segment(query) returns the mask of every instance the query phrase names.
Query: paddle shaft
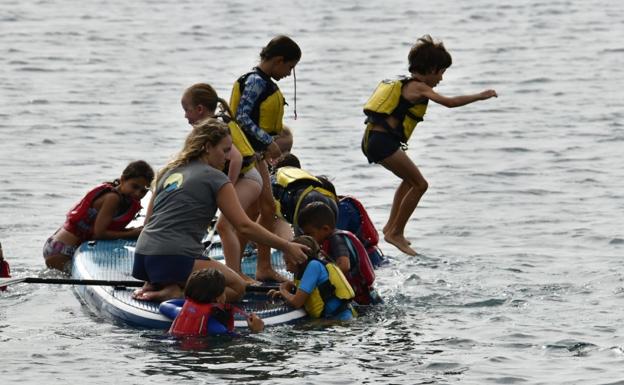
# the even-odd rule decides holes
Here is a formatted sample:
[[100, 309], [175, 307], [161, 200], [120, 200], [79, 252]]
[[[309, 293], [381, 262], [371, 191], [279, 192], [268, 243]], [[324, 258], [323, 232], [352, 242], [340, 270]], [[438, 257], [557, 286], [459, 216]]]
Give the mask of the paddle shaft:
[[[61, 279], [49, 278], [27, 277], [25, 278], [16, 278], [0, 279], [0, 286], [7, 286], [12, 284], [21, 283], [57, 284], [84, 285], [110, 286], [121, 287], [142, 287], [145, 283], [142, 281], [126, 281], [104, 280], [76, 279]], [[246, 286], [246, 292], [255, 292], [262, 293], [267, 292], [272, 289], [279, 289], [279, 286]]]
[[107, 286], [132, 287], [142, 287], [145, 283], [142, 281], [127, 281], [105, 280], [76, 279], [57, 279], [47, 278], [29, 277], [20, 282], [29, 283], [52, 284], [88, 285]]

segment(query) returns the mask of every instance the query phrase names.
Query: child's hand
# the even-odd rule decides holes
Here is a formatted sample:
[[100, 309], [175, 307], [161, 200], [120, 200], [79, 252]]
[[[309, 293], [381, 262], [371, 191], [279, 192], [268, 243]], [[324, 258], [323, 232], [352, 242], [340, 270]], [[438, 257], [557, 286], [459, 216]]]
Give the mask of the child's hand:
[[291, 281], [285, 281], [280, 284], [280, 292], [284, 291], [288, 293], [293, 293], [294, 289], [296, 289], [296, 288], [295, 284]]
[[281, 297], [281, 295], [280, 291], [275, 289], [272, 289], [267, 292], [267, 296], [268, 296], [273, 299], [276, 299]]
[[304, 263], [308, 258], [306, 254], [310, 248], [302, 244], [290, 241], [287, 247], [284, 251], [284, 258], [288, 258], [294, 265], [298, 265]]
[[481, 100], [486, 100], [492, 97], [496, 97], [498, 96], [495, 90], [491, 89], [487, 89], [489, 90], [482, 91], [480, 94]]
[[275, 141], [273, 141], [267, 148], [265, 152], [265, 158], [272, 159], [276, 159], [280, 157], [281, 153], [281, 151], [279, 147]]
[[131, 237], [135, 238], [139, 236], [143, 228], [143, 226], [139, 226], [141, 227], [137, 227], [129, 229], [130, 237]]
[[261, 332], [264, 328], [264, 324], [263, 320], [256, 315], [256, 313], [253, 313], [248, 316], [247, 320], [248, 326], [252, 332]]

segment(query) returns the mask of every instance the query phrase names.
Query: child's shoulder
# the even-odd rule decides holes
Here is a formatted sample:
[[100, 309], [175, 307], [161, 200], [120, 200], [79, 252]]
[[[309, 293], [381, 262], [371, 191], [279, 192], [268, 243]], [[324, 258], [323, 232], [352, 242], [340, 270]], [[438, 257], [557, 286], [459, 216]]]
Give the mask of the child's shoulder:
[[427, 84], [421, 81], [417, 81], [416, 79], [407, 82], [404, 86], [402, 90], [402, 94], [404, 98], [412, 102], [428, 97], [426, 96], [433, 90]]

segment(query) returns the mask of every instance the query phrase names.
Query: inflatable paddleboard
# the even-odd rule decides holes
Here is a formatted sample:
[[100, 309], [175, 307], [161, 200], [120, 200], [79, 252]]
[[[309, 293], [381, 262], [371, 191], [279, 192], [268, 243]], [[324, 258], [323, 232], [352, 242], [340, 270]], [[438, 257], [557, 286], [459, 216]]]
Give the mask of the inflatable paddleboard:
[[[172, 320], [159, 313], [159, 302], [138, 301], [131, 297], [135, 288], [85, 285], [75, 285], [74, 290], [79, 299], [95, 313], [106, 318], [129, 325], [143, 328], [168, 329]], [[135, 240], [100, 240], [83, 243], [73, 257], [72, 278], [123, 281], [136, 281], [131, 275], [134, 257]], [[291, 308], [282, 301], [269, 300], [265, 294], [257, 293], [249, 293], [237, 305], [248, 313], [255, 312], [268, 326], [294, 322], [307, 316], [304, 310]], [[255, 277], [256, 255], [249, 250], [242, 262], [242, 271], [249, 276]], [[223, 261], [222, 251], [218, 236], [215, 236], [210, 245], [206, 250], [206, 254], [214, 259]], [[288, 276], [280, 252], [274, 251], [271, 258], [274, 268], [283, 275]], [[235, 327], [246, 327], [247, 323], [239, 314], [235, 320]]]

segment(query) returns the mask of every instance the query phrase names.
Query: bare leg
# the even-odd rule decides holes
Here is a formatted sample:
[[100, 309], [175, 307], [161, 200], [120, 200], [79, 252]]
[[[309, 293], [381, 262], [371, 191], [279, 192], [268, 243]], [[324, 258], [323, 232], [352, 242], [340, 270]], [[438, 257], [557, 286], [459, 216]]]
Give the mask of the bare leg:
[[[282, 282], [286, 280], [286, 278], [275, 271], [271, 264], [270, 248], [263, 245], [258, 245], [258, 254], [256, 279], [262, 281], [271, 281]], [[281, 218], [274, 221], [273, 230], [272, 230], [275, 235], [288, 240], [292, 240], [294, 236], [291, 225]], [[263, 258], [259, 258], [262, 252]]]
[[[225, 277], [226, 291], [226, 300], [229, 302], [235, 302], [239, 300], [244, 296], [247, 283], [235, 272], [223, 264], [219, 262], [211, 260], [201, 260], [197, 259], [194, 263], [192, 271], [195, 271], [207, 268], [213, 268], [222, 272]], [[162, 288], [158, 289], [150, 283], [146, 283], [142, 288], [135, 291], [133, 295], [134, 299], [149, 301], [165, 301], [170, 299], [183, 297], [183, 284], [179, 284], [173, 283], [166, 285]]]
[[235, 302], [240, 300], [245, 294], [247, 283], [234, 271], [222, 263], [212, 260], [196, 260], [193, 267], [193, 271], [209, 268], [213, 268], [223, 273], [225, 277], [226, 291], [226, 302]]
[[[257, 167], [263, 179], [263, 186], [259, 201], [260, 217], [258, 223], [268, 230], [275, 233], [277, 221], [275, 218], [275, 204], [272, 191], [268, 169], [266, 162], [258, 162]], [[271, 255], [270, 248], [264, 245], [258, 244], [256, 276], [256, 280], [267, 280], [281, 282], [286, 279], [283, 277], [274, 270], [271, 264]]]
[[380, 163], [386, 168], [402, 179], [402, 181], [395, 194], [391, 211], [391, 215], [384, 229], [384, 239], [398, 248], [403, 252], [409, 255], [416, 255], [416, 251], [411, 248], [409, 242], [405, 239], [404, 232], [407, 222], [415, 210], [422, 196], [426, 191], [428, 187], [428, 183], [422, 175], [417, 167], [411, 160], [403, 150], [398, 150]]
[[72, 260], [72, 258], [73, 257], [62, 254], [56, 254], [52, 255], [49, 255], [45, 260], [46, 265], [48, 268], [52, 268], [57, 270], [64, 271], [66, 264]]
[[[237, 232], [230, 222], [224, 216], [220, 216], [217, 222], [217, 230], [221, 238], [222, 245], [225, 258], [226, 265], [233, 270], [250, 283], [254, 283], [253, 279], [245, 275], [241, 272], [241, 259], [242, 251]], [[258, 199], [261, 191], [261, 186], [255, 181], [251, 179], [240, 178], [234, 186], [243, 209], [248, 208], [252, 203]]]
[[[382, 231], [384, 235], [390, 231], [388, 230], [396, 227], [394, 222], [396, 221], [401, 203], [408, 192], [410, 188], [409, 184], [402, 182], [399, 186], [395, 192], [390, 214], [387, 222]], [[411, 243], [409, 240], [408, 242], [410, 245]]]

